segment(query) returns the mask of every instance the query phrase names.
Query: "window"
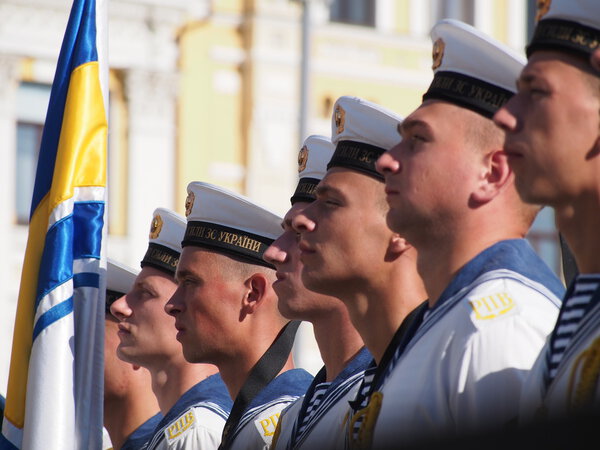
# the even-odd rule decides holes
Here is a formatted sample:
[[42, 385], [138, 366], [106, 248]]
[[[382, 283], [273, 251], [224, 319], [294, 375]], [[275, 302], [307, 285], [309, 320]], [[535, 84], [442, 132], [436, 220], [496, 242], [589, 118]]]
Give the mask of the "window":
[[22, 224], [27, 224], [29, 220], [30, 209], [40, 144], [43, 126], [39, 124], [17, 122], [17, 139], [16, 176], [15, 180], [16, 182], [15, 199], [17, 223]]
[[330, 19], [332, 22], [336, 22], [359, 25], [373, 27], [375, 26], [375, 0], [332, 0], [330, 8]]
[[50, 95], [50, 85], [30, 83], [23, 83], [18, 87], [17, 98], [16, 153], [15, 202], [17, 224], [28, 224], [32, 197], [41, 137]]

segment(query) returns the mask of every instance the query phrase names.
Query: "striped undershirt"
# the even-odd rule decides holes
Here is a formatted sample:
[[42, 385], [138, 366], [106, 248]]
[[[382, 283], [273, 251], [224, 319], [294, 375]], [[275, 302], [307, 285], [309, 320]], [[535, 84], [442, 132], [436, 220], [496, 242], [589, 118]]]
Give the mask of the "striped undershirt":
[[324, 396], [331, 384], [330, 382], [324, 382], [317, 385], [316, 386], [312, 397], [308, 405], [301, 424], [298, 430], [298, 435], [300, 435], [305, 429], [313, 415], [315, 414]]
[[556, 375], [560, 363], [577, 327], [588, 310], [592, 307], [591, 300], [594, 293], [600, 284], [600, 274], [580, 274], [575, 278], [573, 289], [571, 294], [565, 301], [551, 341], [549, 351], [547, 354], [548, 382], [552, 381]]
[[[363, 380], [361, 386], [357, 395], [356, 402], [353, 409], [355, 413], [360, 410], [365, 408], [368, 404], [370, 399], [370, 392], [375, 376], [377, 369], [375, 365], [365, 370]], [[358, 434], [362, 424], [364, 416], [361, 416], [354, 424], [352, 432], [352, 436], [354, 440], [358, 440]]]

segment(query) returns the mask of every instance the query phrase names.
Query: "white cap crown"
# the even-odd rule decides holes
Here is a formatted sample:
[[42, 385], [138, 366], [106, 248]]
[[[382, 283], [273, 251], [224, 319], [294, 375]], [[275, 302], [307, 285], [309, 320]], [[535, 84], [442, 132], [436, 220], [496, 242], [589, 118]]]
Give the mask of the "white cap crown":
[[282, 232], [281, 226], [282, 218], [276, 214], [263, 207], [256, 204], [246, 197], [218, 186], [202, 182], [192, 182], [187, 186], [188, 195], [186, 203], [187, 226], [182, 246], [193, 245], [211, 249], [243, 260], [250, 263], [273, 267], [261, 258], [266, 249]]
[[291, 199], [292, 204], [298, 201], [311, 202], [316, 198], [314, 192], [318, 183], [325, 175], [327, 170], [327, 166], [334, 152], [334, 146], [329, 138], [321, 135], [311, 135], [306, 138], [298, 155], [298, 164], [299, 180], [294, 194]]
[[179, 214], [171, 210], [164, 208], [157, 208], [154, 212], [150, 227], [149, 236], [149, 244], [148, 249], [141, 263], [142, 268], [147, 265], [167, 272], [171, 274], [175, 273], [182, 247], [182, 242], [187, 222], [185, 218]]
[[556, 50], [582, 56], [587, 59], [592, 52], [600, 48], [600, 0], [546, 0], [538, 2], [538, 9], [536, 18], [538, 22], [530, 43], [527, 48], [527, 56], [537, 50]]
[[131, 289], [139, 272], [139, 269], [135, 269], [117, 261], [109, 257], [107, 259], [106, 292], [106, 313], [110, 314], [109, 309], [112, 303], [122, 296], [128, 293]]
[[434, 78], [422, 100], [437, 99], [447, 101], [472, 110], [489, 118], [516, 92], [515, 82], [524, 66], [526, 59], [503, 44], [495, 40], [469, 25], [454, 19], [443, 19], [432, 28], [431, 37], [433, 44], [432, 56], [433, 62]]
[[400, 142], [401, 138], [398, 132], [398, 126], [403, 122], [401, 116], [379, 105], [357, 97], [347, 96], [342, 96], [335, 103], [332, 118], [332, 143], [337, 147], [327, 167], [346, 167], [367, 174], [380, 180], [384, 178], [375, 170], [375, 163], [381, 154]]

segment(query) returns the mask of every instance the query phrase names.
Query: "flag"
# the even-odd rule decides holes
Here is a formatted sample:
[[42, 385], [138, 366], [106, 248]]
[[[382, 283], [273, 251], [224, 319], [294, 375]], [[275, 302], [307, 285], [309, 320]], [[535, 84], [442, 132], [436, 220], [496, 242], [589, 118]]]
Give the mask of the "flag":
[[31, 207], [28, 236], [19, 292], [5, 409], [0, 445], [4, 449], [101, 449], [102, 442], [104, 305], [106, 263], [103, 242], [106, 235], [105, 218], [107, 130], [107, 69], [104, 53], [106, 46], [106, 0], [74, 0], [58, 60], [43, 131]]

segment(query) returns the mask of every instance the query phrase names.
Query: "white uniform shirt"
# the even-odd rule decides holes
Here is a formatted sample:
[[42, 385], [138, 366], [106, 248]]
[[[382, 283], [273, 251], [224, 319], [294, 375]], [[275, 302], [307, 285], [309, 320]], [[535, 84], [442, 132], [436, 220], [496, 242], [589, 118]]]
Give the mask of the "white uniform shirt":
[[153, 436], [146, 449], [176, 450], [185, 449], [200, 449], [204, 450], [217, 449], [221, 441], [222, 431], [232, 405], [227, 389], [219, 374], [215, 374], [198, 383], [185, 393], [176, 403], [160, 422], [157, 426]]
[[372, 357], [367, 349], [363, 348], [347, 365], [344, 369], [330, 384], [321, 399], [319, 405], [315, 407], [304, 428], [300, 430], [303, 420], [314, 393], [316, 386], [324, 382], [326, 374], [323, 367], [316, 376], [304, 397], [298, 400], [283, 411], [280, 417], [277, 443], [270, 449], [312, 449], [316, 448], [335, 449], [343, 449], [345, 445], [345, 423], [348, 410], [348, 401], [354, 399], [361, 382], [364, 371], [372, 361]]
[[271, 381], [251, 402], [233, 431], [231, 443], [227, 449], [234, 450], [260, 450], [269, 448], [273, 438], [281, 411], [301, 397], [305, 393], [313, 378], [309, 373], [302, 369], [293, 369], [284, 372]]
[[519, 400], [527, 373], [531, 369], [556, 321], [561, 298], [564, 293], [563, 285], [537, 255], [524, 239], [500, 242], [485, 250], [464, 266], [451, 282], [400, 354], [384, 384], [376, 389], [383, 395], [380, 411], [373, 432], [373, 447], [397, 445], [417, 439], [426, 439], [502, 428], [517, 418]]

